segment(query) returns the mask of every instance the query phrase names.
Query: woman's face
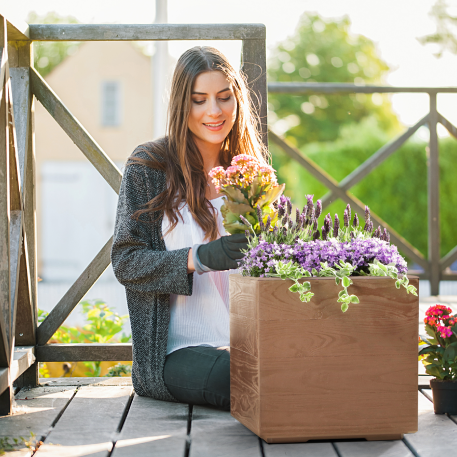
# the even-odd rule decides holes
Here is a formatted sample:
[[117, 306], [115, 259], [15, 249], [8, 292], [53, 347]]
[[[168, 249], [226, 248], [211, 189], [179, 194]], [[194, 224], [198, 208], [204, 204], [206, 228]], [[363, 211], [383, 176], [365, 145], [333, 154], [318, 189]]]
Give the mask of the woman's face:
[[218, 151], [222, 143], [231, 130], [236, 119], [237, 107], [237, 103], [232, 86], [221, 71], [207, 71], [197, 76], [192, 91], [191, 109], [188, 120], [188, 128], [192, 133], [194, 140], [201, 151], [215, 149]]

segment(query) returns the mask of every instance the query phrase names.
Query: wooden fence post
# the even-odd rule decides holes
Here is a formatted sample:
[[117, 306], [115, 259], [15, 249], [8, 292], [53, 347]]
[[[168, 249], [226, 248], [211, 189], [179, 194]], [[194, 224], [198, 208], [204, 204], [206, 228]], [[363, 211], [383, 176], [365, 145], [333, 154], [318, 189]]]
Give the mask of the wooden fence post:
[[268, 147], [267, 103], [267, 86], [266, 63], [266, 51], [265, 36], [260, 39], [244, 39], [242, 43], [242, 72], [246, 75], [248, 86], [251, 90], [251, 97], [255, 108], [259, 117], [260, 122], [259, 129], [261, 133], [261, 138], [266, 147]]
[[440, 263], [440, 243], [439, 198], [439, 150], [437, 132], [438, 115], [437, 110], [437, 96], [436, 92], [429, 92], [430, 102], [430, 114], [428, 123], [430, 134], [427, 170], [428, 168], [428, 249], [431, 295], [439, 295], [439, 289], [441, 272]]

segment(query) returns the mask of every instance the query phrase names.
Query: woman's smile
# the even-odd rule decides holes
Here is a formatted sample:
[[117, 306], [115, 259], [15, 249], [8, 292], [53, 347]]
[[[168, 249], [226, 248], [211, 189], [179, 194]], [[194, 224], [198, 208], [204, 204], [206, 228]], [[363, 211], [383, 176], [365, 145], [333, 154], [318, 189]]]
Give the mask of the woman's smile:
[[222, 129], [224, 124], [225, 124], [225, 121], [221, 121], [223, 122], [215, 123], [204, 123], [203, 125], [213, 131], [218, 131]]

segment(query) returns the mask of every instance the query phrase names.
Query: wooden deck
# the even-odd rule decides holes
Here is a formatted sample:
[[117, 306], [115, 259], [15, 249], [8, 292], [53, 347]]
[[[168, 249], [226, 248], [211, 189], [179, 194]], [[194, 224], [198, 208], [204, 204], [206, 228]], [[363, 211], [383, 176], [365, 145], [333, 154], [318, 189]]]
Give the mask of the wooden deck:
[[42, 443], [35, 454], [22, 444], [17, 451], [8, 452], [7, 456], [72, 457], [82, 456], [113, 457], [147, 456], [186, 457], [211, 457], [226, 456], [249, 457], [307, 456], [318, 457], [361, 457], [370, 456], [401, 457], [414, 456], [427, 457], [447, 455], [452, 456], [457, 454], [457, 417], [439, 416], [434, 414], [426, 379], [420, 381], [418, 392], [419, 402], [419, 432], [407, 435], [400, 441], [335, 440], [292, 444], [267, 444], [242, 425], [228, 413], [211, 408], [163, 402], [135, 395], [132, 390], [130, 378], [59, 378], [48, 380], [42, 379], [42, 387], [20, 390], [16, 396], [15, 413], [11, 416], [0, 417], [0, 438], [29, 438], [32, 431]]
[[[221, 456], [252, 457], [308, 456], [313, 457], [369, 457], [373, 456], [392, 457], [437, 457], [457, 455], [457, 416], [434, 415], [429, 384], [430, 377], [424, 375], [423, 367], [419, 363], [418, 392], [418, 403], [419, 431], [414, 434], [408, 434], [400, 441], [333, 440], [293, 444], [268, 444], [248, 430], [228, 413], [211, 408], [164, 402], [138, 396], [133, 393], [130, 378], [67, 378], [41, 379], [41, 387], [19, 390], [15, 396], [16, 402], [13, 415], [0, 417], [0, 438], [18, 439], [22, 437], [28, 440], [33, 432], [37, 442], [43, 442], [35, 453], [22, 444], [15, 451], [7, 452], [8, 457], [28, 457], [34, 455], [41, 457], [131, 457], [155, 456], [176, 457], [217, 457]], [[423, 332], [423, 318], [428, 307], [436, 303], [447, 304], [457, 313], [457, 296], [421, 298], [419, 328]]]

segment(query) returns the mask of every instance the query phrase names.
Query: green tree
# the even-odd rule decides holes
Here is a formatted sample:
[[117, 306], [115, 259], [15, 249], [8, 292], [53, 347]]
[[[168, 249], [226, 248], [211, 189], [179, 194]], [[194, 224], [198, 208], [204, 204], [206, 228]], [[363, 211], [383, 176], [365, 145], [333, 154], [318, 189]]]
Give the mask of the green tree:
[[447, 50], [454, 54], [457, 54], [457, 14], [451, 14], [449, 5], [446, 0], [438, 0], [432, 8], [430, 15], [435, 19], [437, 25], [437, 29], [435, 33], [419, 38], [419, 41], [423, 44], [436, 44], [440, 46], [440, 50], [435, 55], [440, 58], [444, 50]]
[[[350, 21], [348, 17], [337, 20], [328, 21], [315, 14], [306, 13], [301, 16], [295, 33], [276, 47], [269, 61], [269, 81], [330, 82], [355, 83], [359, 85], [384, 83], [384, 77], [389, 69], [386, 63], [378, 56], [375, 44], [369, 38], [349, 33]], [[379, 94], [300, 95], [280, 94], [269, 94], [270, 121], [274, 128], [299, 147], [311, 142], [320, 141], [332, 141], [339, 137], [340, 128], [358, 121], [373, 115], [384, 130], [397, 130], [398, 122], [386, 97]]]
[[[75, 53], [80, 43], [78, 42], [34, 42], [34, 65], [38, 72], [44, 77], [49, 74], [52, 70], [68, 56]], [[54, 12], [50, 12], [43, 16], [38, 15], [37, 13], [32, 11], [28, 14], [27, 21], [30, 24], [55, 24], [59, 23], [72, 24], [79, 22], [74, 17], [70, 16], [63, 17], [58, 15]]]

